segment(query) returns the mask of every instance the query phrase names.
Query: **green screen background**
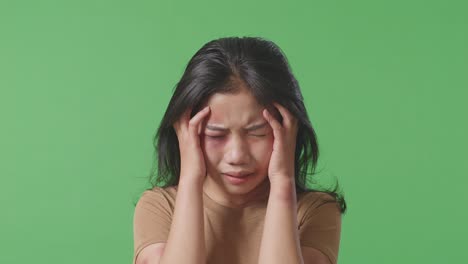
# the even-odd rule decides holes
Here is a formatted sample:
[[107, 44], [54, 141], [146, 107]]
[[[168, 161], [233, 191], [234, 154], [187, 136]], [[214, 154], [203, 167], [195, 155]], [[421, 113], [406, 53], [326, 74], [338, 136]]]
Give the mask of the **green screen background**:
[[311, 120], [317, 132], [321, 153], [319, 161], [323, 183], [338, 179], [348, 203], [348, 211], [343, 220], [339, 263], [460, 263], [465, 258], [468, 233], [467, 196], [467, 171], [468, 5], [466, 1], [241, 1], [49, 1], [0, 1], [0, 114], [1, 120], [0, 151], [0, 263], [131, 263], [133, 251], [133, 205], [148, 185], [146, 177], [151, 169], [153, 157], [152, 140], [174, 88], [191, 56], [208, 40], [225, 36], [260, 36], [272, 40], [283, 49], [300, 84]]

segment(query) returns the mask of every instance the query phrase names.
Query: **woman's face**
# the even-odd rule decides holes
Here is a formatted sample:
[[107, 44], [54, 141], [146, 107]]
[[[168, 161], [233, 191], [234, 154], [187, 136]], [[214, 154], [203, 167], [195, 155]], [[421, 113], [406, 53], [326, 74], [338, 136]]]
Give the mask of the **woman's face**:
[[[262, 114], [263, 108], [247, 90], [243, 89], [237, 94], [213, 94], [205, 105], [210, 106], [211, 111], [202, 124], [200, 136], [202, 148], [207, 168], [207, 177], [205, 183], [205, 191], [227, 204], [240, 205], [247, 201], [249, 197], [253, 197], [257, 187], [267, 180], [268, 167], [274, 139], [272, 128]], [[225, 175], [233, 172], [243, 172], [252, 173], [241, 181]]]

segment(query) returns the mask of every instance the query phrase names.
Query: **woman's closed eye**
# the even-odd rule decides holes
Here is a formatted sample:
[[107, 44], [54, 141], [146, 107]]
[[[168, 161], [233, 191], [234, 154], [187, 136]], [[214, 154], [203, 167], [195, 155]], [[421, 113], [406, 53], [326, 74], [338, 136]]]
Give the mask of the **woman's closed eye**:
[[251, 135], [257, 137], [263, 137], [267, 135], [265, 135]]
[[[215, 139], [220, 139], [224, 137], [226, 136], [224, 135], [220, 135], [214, 136], [210, 135], [206, 135], [207, 137]], [[255, 135], [251, 134], [251, 136], [258, 137], [263, 137], [267, 135]]]
[[220, 138], [225, 137], [223, 135], [219, 136], [214, 136], [206, 135], [207, 137], [212, 138]]

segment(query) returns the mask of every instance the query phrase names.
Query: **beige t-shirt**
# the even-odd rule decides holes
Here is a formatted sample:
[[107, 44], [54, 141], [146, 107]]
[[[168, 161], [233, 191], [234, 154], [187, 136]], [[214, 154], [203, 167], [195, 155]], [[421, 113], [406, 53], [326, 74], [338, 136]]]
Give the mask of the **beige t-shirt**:
[[[257, 264], [268, 198], [251, 204], [243, 208], [233, 208], [224, 206], [216, 202], [203, 192], [205, 240], [207, 253], [207, 264]], [[322, 204], [323, 200], [332, 196], [322, 192], [308, 192], [297, 195], [298, 215], [298, 229], [301, 245], [316, 248], [325, 254], [332, 264], [337, 264], [341, 227], [341, 215], [338, 203], [328, 203]], [[166, 242], [168, 238], [174, 209], [177, 190], [177, 186], [163, 188], [155, 187], [151, 190], [144, 191], [135, 208], [134, 217], [134, 247], [133, 264], [135, 264], [137, 256], [143, 248], [153, 243]]]

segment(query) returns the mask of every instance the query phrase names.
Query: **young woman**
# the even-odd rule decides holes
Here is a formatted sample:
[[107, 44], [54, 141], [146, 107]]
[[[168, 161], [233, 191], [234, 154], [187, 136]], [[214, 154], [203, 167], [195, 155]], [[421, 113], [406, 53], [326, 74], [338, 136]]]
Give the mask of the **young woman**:
[[345, 213], [346, 205], [344, 197], [334, 191], [307, 189], [306, 184], [314, 173], [319, 153], [316, 135], [309, 120], [298, 83], [293, 75], [287, 60], [280, 48], [272, 42], [262, 38], [246, 37], [231, 37], [217, 39], [206, 43], [190, 60], [181, 79], [178, 83], [155, 137], [158, 160], [157, 175], [151, 175], [152, 188], [145, 191], [136, 205], [134, 217], [134, 264], [152, 263], [173, 264], [185, 263], [202, 264], [266, 264], [284, 263], [337, 264], [341, 227], [341, 214]]

